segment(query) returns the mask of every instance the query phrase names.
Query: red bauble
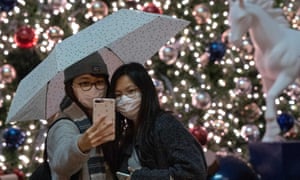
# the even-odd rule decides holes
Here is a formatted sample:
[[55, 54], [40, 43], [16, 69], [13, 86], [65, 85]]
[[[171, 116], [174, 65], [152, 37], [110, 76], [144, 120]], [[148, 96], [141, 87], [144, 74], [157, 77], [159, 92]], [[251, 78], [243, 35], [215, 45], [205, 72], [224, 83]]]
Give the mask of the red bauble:
[[201, 145], [203, 145], [207, 144], [207, 141], [208, 133], [205, 128], [204, 128], [200, 126], [196, 126], [194, 127], [189, 129], [190, 133], [196, 138]]
[[18, 180], [25, 180], [25, 175], [22, 171], [18, 169], [14, 169], [13, 172], [15, 174], [18, 176]]
[[36, 45], [38, 39], [34, 29], [28, 26], [23, 26], [19, 28], [14, 35], [14, 40], [18, 47], [21, 48], [30, 48]]
[[154, 3], [149, 3], [145, 6], [144, 6], [142, 10], [145, 12], [154, 13], [158, 14], [162, 14], [163, 13], [161, 9], [153, 4]]

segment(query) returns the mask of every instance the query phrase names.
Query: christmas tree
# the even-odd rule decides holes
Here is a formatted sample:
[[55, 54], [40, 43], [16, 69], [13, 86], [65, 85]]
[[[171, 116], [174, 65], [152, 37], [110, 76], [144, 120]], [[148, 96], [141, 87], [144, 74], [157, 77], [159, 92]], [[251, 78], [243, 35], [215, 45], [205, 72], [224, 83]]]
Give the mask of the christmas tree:
[[[264, 132], [265, 124], [264, 118], [265, 104], [264, 94], [262, 90], [260, 75], [255, 67], [253, 56], [255, 50], [249, 37], [246, 33], [242, 48], [237, 48], [228, 42], [230, 27], [228, 23], [228, 1], [208, 0], [199, 1], [193, 0], [172, 1], [168, 0], [118, 0], [114, 1], [96, 0], [46, 0], [35, 1], [0, 0], [0, 115], [0, 119], [2, 142], [0, 146], [0, 171], [5, 173], [14, 171], [18, 174], [30, 174], [36, 165], [42, 161], [43, 144], [47, 125], [47, 120], [35, 120], [24, 122], [4, 123], [13, 97], [19, 82], [51, 52], [57, 43], [110, 14], [122, 8], [135, 9], [152, 13], [164, 14], [191, 21], [190, 25], [174, 37], [155, 54], [145, 65], [149, 72], [157, 89], [162, 107], [173, 112], [198, 139], [205, 148], [215, 152], [236, 154], [246, 159], [248, 158], [247, 143], [255, 141], [259, 141]], [[286, 139], [299, 139], [297, 120], [300, 106], [299, 101], [300, 83], [297, 79], [294, 84], [290, 85], [277, 99], [279, 124], [283, 135]], [[275, 0], [274, 6], [282, 9], [286, 18], [290, 23], [290, 28], [300, 30], [300, 2], [293, 0]]]

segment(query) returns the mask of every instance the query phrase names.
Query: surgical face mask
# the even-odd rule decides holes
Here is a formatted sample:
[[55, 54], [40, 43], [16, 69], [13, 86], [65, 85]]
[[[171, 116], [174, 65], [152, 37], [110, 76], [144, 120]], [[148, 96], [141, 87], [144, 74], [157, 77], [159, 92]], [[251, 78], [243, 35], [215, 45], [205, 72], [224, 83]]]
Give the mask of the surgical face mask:
[[93, 107], [93, 99], [97, 97], [104, 97], [106, 93], [106, 88], [99, 90], [97, 89], [93, 86], [90, 90], [87, 91], [83, 91], [80, 87], [73, 87], [74, 93], [76, 96], [79, 102], [85, 107], [89, 109], [92, 109]]
[[129, 119], [134, 121], [138, 119], [137, 118], [140, 108], [141, 100], [141, 94], [139, 93], [137, 93], [135, 97], [129, 97], [125, 95], [122, 95], [117, 102], [117, 110], [125, 117]]

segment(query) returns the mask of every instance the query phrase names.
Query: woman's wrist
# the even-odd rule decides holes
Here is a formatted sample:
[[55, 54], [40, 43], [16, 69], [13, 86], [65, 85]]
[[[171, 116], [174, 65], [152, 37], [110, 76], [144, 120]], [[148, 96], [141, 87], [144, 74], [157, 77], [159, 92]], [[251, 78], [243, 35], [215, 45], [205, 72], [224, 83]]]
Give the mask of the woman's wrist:
[[80, 151], [84, 153], [87, 153], [90, 149], [91, 148], [87, 147], [87, 145], [84, 140], [84, 134], [80, 136], [78, 140], [78, 143], [77, 144]]

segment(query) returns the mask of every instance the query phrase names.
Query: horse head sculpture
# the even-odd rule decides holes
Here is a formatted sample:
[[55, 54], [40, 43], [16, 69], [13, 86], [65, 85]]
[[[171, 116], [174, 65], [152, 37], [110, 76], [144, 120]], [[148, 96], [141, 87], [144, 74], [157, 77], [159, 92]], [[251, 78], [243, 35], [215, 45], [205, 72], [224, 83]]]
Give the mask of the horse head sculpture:
[[231, 27], [230, 32], [229, 41], [237, 47], [241, 45], [243, 35], [248, 32], [255, 48], [254, 58], [256, 67], [262, 78], [262, 82], [263, 90], [266, 95], [266, 109], [265, 116], [266, 124], [265, 133], [261, 141], [267, 142], [276, 141], [280, 132], [280, 129], [276, 121], [277, 113], [275, 102], [276, 98], [282, 93], [284, 89], [294, 82], [296, 78], [300, 75], [300, 32], [289, 28], [289, 24], [286, 20], [281, 8], [273, 8], [273, 0], [230, 0], [229, 13], [228, 19]]

